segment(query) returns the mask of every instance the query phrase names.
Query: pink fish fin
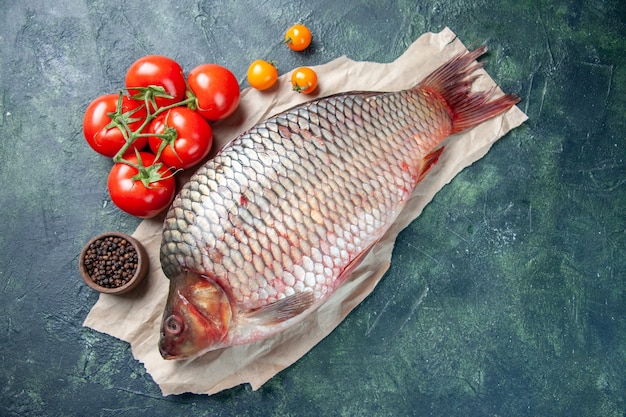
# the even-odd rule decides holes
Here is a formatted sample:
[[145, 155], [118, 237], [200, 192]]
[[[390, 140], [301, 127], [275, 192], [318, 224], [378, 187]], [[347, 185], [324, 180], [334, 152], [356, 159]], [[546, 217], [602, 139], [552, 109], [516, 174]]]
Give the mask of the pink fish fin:
[[337, 288], [345, 282], [345, 281], [365, 258], [371, 249], [379, 242], [377, 240], [368, 247], [362, 251], [353, 259], [346, 266], [339, 276], [335, 283], [335, 288]]
[[260, 322], [265, 325], [279, 323], [292, 318], [304, 312], [313, 305], [315, 301], [315, 297], [312, 291], [303, 291], [281, 299], [258, 309], [253, 310], [245, 314], [248, 319]]
[[431, 152], [422, 159], [419, 169], [418, 177], [417, 181], [418, 183], [425, 177], [428, 172], [437, 162], [439, 158], [445, 149], [445, 145], [441, 147], [436, 149]]
[[468, 53], [462, 52], [454, 57], [433, 72], [418, 84], [415, 88], [429, 90], [439, 94], [447, 104], [451, 115], [452, 123], [451, 135], [473, 127], [504, 112], [521, 100], [518, 96], [511, 94], [504, 95], [497, 98], [491, 99], [496, 89], [495, 87], [488, 91], [478, 92], [471, 92], [471, 86], [479, 75], [471, 75], [484, 65], [474, 61], [488, 50], [484, 45]]

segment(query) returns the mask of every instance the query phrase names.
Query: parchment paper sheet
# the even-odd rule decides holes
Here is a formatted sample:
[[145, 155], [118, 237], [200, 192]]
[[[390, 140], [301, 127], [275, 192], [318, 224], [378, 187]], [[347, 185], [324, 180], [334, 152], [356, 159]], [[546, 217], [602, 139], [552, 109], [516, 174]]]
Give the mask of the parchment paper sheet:
[[[168, 281], [160, 269], [159, 256], [162, 223], [163, 217], [143, 221], [132, 235], [145, 245], [150, 257], [150, 270], [148, 280], [131, 294], [124, 296], [102, 294], [86, 318], [84, 325], [129, 342], [135, 358], [143, 363], [165, 395], [189, 392], [211, 394], [247, 382], [256, 390], [273, 376], [296, 361], [332, 331], [373, 289], [389, 266], [393, 244], [398, 233], [420, 214], [424, 207], [442, 187], [464, 168], [485, 155], [494, 142], [527, 119], [526, 115], [515, 106], [506, 113], [471, 130], [446, 139], [446, 149], [438, 163], [416, 189], [410, 201], [394, 225], [370, 253], [346, 283], [323, 305], [301, 324], [275, 337], [248, 345], [228, 348], [188, 361], [167, 361], [162, 359], [158, 351], [159, 328], [168, 290]], [[449, 28], [437, 34], [427, 33], [420, 37], [394, 62], [386, 64], [352, 61], [345, 56], [315, 68], [321, 81], [316, 95], [320, 97], [343, 91], [393, 91], [411, 87], [458, 52], [466, 49]], [[227, 122], [214, 126], [215, 150], [221, 147], [239, 133], [270, 116], [313, 97], [292, 93], [288, 77], [288, 73], [279, 78], [279, 85], [267, 93], [249, 89], [242, 92], [240, 108]], [[475, 89], [486, 90], [496, 84], [483, 70], [483, 74], [475, 84]]]

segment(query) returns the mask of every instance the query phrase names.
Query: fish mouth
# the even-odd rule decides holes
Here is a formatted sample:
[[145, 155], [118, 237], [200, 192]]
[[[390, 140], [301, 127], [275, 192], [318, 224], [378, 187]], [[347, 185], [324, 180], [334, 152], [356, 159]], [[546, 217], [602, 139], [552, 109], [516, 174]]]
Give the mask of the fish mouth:
[[159, 351], [163, 359], [168, 360], [174, 359], [178, 357], [177, 356], [168, 352], [166, 349], [162, 344], [159, 344]]
[[167, 343], [167, 340], [163, 338], [159, 342], [159, 352], [162, 358], [166, 360], [181, 360], [193, 358], [193, 354], [187, 354], [179, 352], [176, 352], [176, 348], [175, 344], [171, 343]]
[[169, 341], [169, 343], [166, 337], [165, 338], [165, 334], [162, 330], [160, 339], [158, 344], [159, 352], [163, 359], [169, 360], [174, 359], [178, 359], [181, 355], [174, 353], [175, 348], [174, 344]]

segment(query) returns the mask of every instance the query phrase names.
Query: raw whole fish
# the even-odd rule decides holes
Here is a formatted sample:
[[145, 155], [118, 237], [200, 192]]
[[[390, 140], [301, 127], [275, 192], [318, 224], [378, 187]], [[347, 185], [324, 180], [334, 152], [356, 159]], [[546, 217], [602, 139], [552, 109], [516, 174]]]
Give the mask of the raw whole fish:
[[342, 94], [311, 101], [270, 118], [234, 139], [195, 173], [179, 192], [165, 219], [160, 253], [162, 269], [171, 282], [163, 318], [159, 348], [165, 359], [191, 358], [211, 350], [254, 341], [273, 335], [299, 322], [322, 303], [342, 284], [371, 248], [391, 226], [409, 198], [414, 188], [437, 161], [443, 150], [439, 143], [450, 135], [471, 128], [505, 111], [520, 100], [510, 94], [492, 98], [493, 92], [471, 92], [471, 86], [481, 65], [474, 61], [487, 50], [483, 47], [456, 56], [411, 89], [387, 93], [362, 92]]

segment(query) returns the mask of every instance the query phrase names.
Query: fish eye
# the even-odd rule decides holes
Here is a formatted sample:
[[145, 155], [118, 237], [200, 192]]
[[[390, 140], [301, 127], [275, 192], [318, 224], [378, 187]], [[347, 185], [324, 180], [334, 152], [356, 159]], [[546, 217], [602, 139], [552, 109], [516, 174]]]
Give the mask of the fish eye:
[[184, 325], [180, 318], [175, 315], [170, 315], [165, 321], [164, 330], [169, 334], [176, 336], [182, 333], [183, 329], [184, 329]]

